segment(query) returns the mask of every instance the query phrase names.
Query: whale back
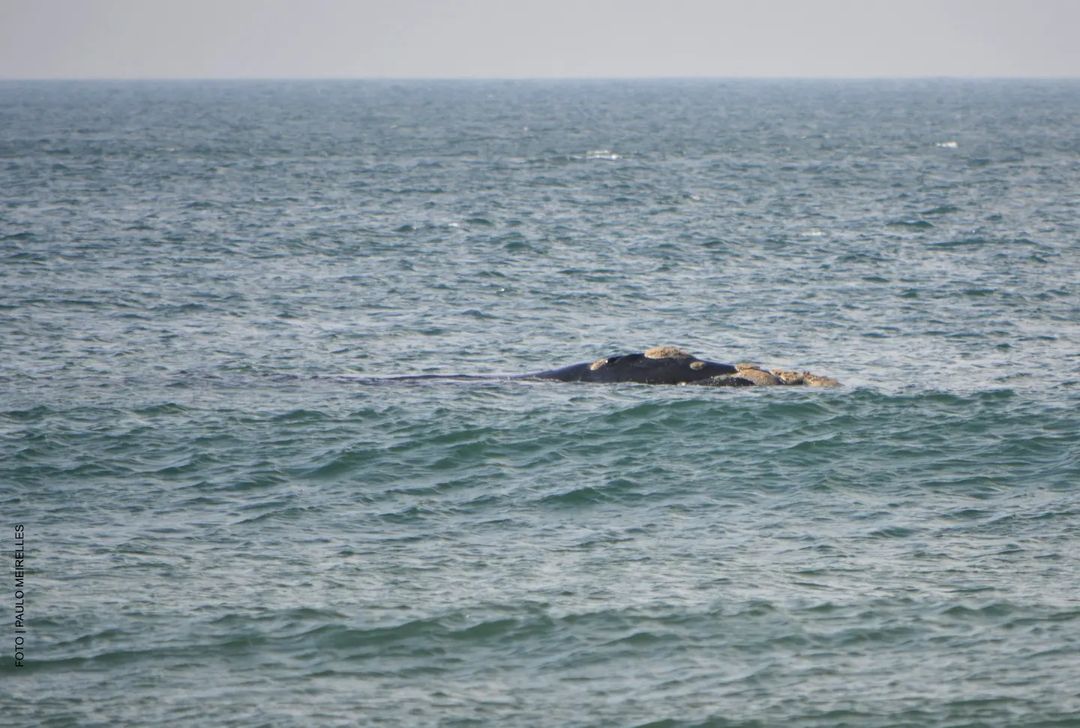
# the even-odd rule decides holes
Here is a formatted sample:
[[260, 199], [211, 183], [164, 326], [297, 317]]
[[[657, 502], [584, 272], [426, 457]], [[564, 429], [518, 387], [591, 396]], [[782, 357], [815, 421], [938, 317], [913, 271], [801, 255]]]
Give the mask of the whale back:
[[738, 370], [732, 365], [698, 359], [681, 349], [673, 347], [654, 347], [643, 352], [619, 355], [526, 375], [529, 378], [563, 381], [602, 382], [608, 383], [625, 382], [652, 384], [678, 384], [691, 383], [719, 376], [733, 374]]

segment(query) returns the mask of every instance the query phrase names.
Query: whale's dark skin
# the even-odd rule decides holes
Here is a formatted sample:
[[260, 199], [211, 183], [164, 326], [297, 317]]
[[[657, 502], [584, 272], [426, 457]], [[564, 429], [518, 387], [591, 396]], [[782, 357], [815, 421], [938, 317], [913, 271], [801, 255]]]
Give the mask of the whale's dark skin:
[[733, 365], [703, 360], [687, 355], [653, 358], [643, 352], [610, 357], [593, 362], [580, 363], [554, 369], [527, 374], [520, 377], [528, 379], [555, 380], [565, 382], [593, 382], [606, 383], [629, 382], [649, 384], [688, 384], [716, 377], [735, 374], [738, 370]]
[[840, 386], [836, 380], [810, 373], [778, 370], [765, 371], [752, 364], [733, 365], [700, 359], [677, 347], [654, 347], [643, 352], [619, 355], [582, 363], [520, 375], [453, 374], [426, 374], [376, 378], [374, 382], [433, 380], [544, 380], [564, 382], [665, 384], [670, 385], [692, 384], [715, 387], [736, 387], [770, 385], [802, 385], [824, 387]]

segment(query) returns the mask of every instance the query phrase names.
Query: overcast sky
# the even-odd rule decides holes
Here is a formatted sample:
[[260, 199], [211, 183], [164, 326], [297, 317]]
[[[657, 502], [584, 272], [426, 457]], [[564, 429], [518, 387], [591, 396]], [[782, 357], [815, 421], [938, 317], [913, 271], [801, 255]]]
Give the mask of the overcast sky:
[[45, 0], [0, 0], [0, 78], [300, 78], [429, 77], [906, 77], [911, 76], [1080, 77], [1080, 0], [47, 0]]

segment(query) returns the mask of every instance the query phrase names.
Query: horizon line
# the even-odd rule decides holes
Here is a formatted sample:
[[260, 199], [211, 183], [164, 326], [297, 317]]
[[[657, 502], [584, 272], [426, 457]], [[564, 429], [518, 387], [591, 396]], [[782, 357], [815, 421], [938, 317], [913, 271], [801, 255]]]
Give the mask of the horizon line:
[[891, 75], [648, 75], [636, 76], [632, 75], [532, 76], [496, 76], [466, 75], [454, 76], [392, 75], [322, 76], [318, 75], [302, 76], [55, 76], [0, 76], [0, 82], [207, 82], [211, 81], [232, 82], [371, 81], [383, 82], [518, 81], [526, 82], [543, 81], [791, 81], [1067, 81], [1080, 81], [1080, 75], [976, 75], [928, 74], [906, 75]]

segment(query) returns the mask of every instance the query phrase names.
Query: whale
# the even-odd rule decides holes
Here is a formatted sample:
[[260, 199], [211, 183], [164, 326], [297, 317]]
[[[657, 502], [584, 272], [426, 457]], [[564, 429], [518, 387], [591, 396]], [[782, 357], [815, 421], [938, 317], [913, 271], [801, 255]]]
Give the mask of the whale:
[[521, 375], [515, 378], [569, 382], [630, 383], [676, 385], [690, 385], [726, 387], [767, 386], [805, 386], [834, 387], [840, 385], [837, 380], [812, 373], [777, 369], [767, 370], [751, 363], [730, 364], [701, 359], [681, 348], [673, 346], [657, 346], [635, 353], [615, 355], [587, 362]]
[[802, 386], [834, 387], [840, 385], [837, 380], [805, 371], [801, 372], [777, 369], [767, 370], [755, 364], [743, 362], [732, 364], [700, 359], [684, 349], [674, 346], [655, 346], [639, 352], [612, 355], [591, 361], [523, 374], [511, 375], [481, 374], [420, 374], [360, 379], [373, 382], [432, 380], [524, 380], [589, 383], [632, 383], [656, 385], [689, 385], [719, 387], [779, 386]]

